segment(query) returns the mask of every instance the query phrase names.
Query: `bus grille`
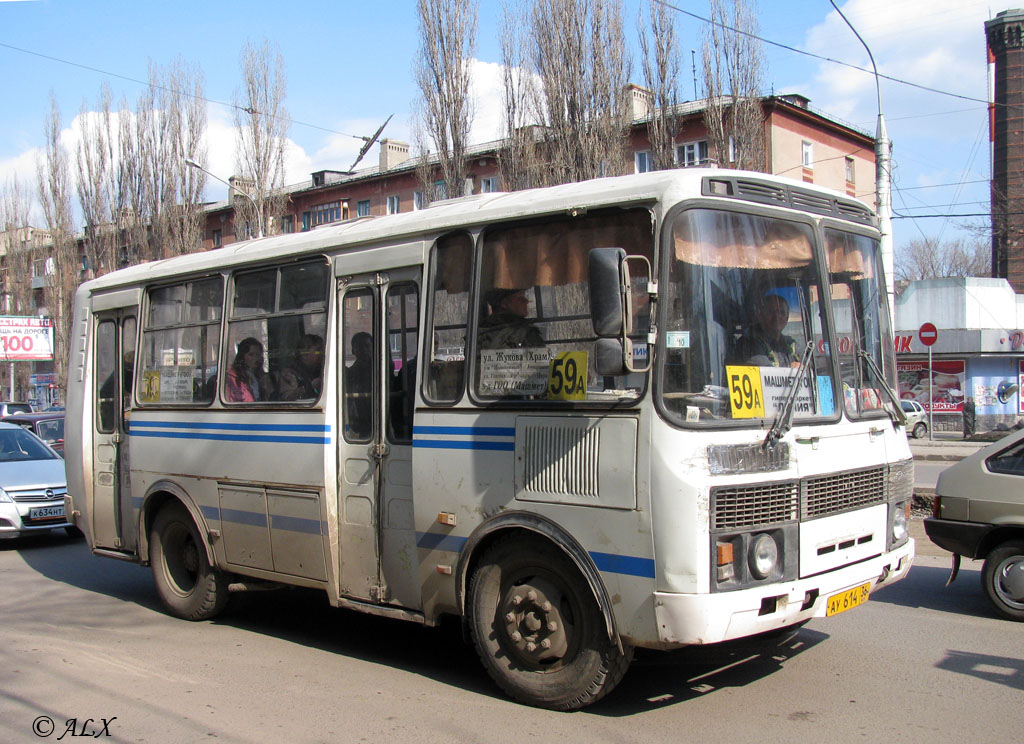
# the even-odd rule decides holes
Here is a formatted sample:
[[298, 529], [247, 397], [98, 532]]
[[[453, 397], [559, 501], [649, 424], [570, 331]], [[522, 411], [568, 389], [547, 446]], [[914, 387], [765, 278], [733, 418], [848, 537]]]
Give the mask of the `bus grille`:
[[801, 505], [801, 519], [811, 519], [882, 503], [885, 499], [885, 468], [874, 468], [869, 470], [843, 473], [808, 479], [803, 483]]
[[799, 491], [797, 482], [782, 482], [732, 488], [720, 488], [712, 490], [713, 529], [735, 529], [791, 521], [797, 519], [799, 498]]
[[790, 481], [735, 487], [714, 488], [711, 492], [712, 530], [734, 530], [790, 522], [797, 519], [808, 520], [883, 503], [886, 497], [886, 469], [882, 467], [871, 469], [810, 478], [800, 482]]

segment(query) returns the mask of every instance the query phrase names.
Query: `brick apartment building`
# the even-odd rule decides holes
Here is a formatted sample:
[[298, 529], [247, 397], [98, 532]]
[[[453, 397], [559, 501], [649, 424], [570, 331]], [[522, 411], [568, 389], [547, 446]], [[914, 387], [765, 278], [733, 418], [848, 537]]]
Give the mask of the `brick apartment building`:
[[[806, 97], [793, 95], [763, 97], [767, 172], [828, 187], [859, 199], [873, 208], [875, 201], [875, 161], [873, 136], [812, 109]], [[308, 182], [287, 187], [290, 211], [281, 219], [281, 232], [302, 231], [339, 220], [411, 211], [423, 207], [422, 187], [417, 174], [417, 159], [411, 158], [408, 144], [391, 139], [382, 139], [378, 165], [350, 173], [330, 170], [315, 171]], [[711, 153], [703, 117], [706, 100], [682, 103], [676, 109], [681, 123], [673, 143], [679, 167], [697, 167], [715, 162], [728, 167], [728, 154]], [[208, 205], [203, 247], [208, 251], [249, 237], [244, 226], [235, 226], [233, 203], [245, 185], [233, 178], [228, 200]], [[502, 140], [471, 146], [467, 192], [474, 194], [503, 190], [498, 161]], [[646, 129], [650, 116], [645, 102], [650, 99], [644, 90], [632, 85], [633, 119], [629, 140], [636, 172], [646, 171], [650, 144]]]

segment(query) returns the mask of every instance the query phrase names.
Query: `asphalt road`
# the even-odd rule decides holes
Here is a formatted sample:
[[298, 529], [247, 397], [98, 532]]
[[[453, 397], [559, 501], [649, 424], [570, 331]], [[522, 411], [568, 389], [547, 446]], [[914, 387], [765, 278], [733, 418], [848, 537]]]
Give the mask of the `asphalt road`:
[[125, 742], [550, 742], [884, 742], [1022, 741], [1020, 715], [1024, 678], [1024, 625], [996, 619], [979, 589], [976, 564], [966, 564], [957, 582], [947, 590], [948, 561], [942, 556], [921, 556], [906, 581], [875, 593], [864, 606], [832, 618], [815, 620], [783, 640], [683, 650], [672, 654], [641, 653], [615, 693], [582, 713], [562, 714], [526, 708], [508, 701], [494, 688], [455, 624], [431, 629], [329, 608], [323, 593], [293, 589], [249, 595], [216, 622], [188, 623], [162, 613], [147, 568], [90, 556], [83, 542], [54, 536], [0, 547], [0, 741], [37, 742], [67, 734], [69, 720], [106, 740]]

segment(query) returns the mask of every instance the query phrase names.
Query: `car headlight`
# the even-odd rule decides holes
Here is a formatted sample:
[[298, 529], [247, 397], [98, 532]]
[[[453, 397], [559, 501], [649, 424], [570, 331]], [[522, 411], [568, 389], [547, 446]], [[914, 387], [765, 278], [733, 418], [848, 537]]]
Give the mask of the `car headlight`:
[[7, 493], [4, 489], [0, 488], [0, 503], [13, 503], [13, 499]]
[[751, 573], [756, 579], [765, 579], [773, 573], [777, 565], [779, 554], [775, 540], [768, 534], [760, 534], [753, 538], [750, 543], [748, 555], [748, 562]]

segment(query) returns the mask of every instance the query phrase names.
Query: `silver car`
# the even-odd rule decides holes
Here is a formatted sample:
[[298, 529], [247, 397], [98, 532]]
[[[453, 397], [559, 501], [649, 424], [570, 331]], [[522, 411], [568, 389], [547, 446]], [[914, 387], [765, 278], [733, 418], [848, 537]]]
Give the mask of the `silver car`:
[[983, 559], [982, 586], [998, 613], [1008, 619], [1024, 621], [1024, 430], [1010, 435], [964, 459], [941, 473], [937, 483], [933, 516], [924, 522], [927, 535], [937, 545], [953, 553], [953, 570], [950, 581], [956, 578], [962, 556], [972, 559]]
[[928, 430], [927, 413], [921, 404], [916, 401], [903, 398], [900, 402], [907, 419], [906, 432], [915, 438], [922, 438], [927, 435]]
[[67, 490], [64, 460], [53, 450], [35, 435], [18, 425], [9, 423], [0, 423], [0, 538], [13, 538], [44, 530], [63, 528], [71, 535], [80, 534], [69, 522], [65, 513], [64, 498]]

